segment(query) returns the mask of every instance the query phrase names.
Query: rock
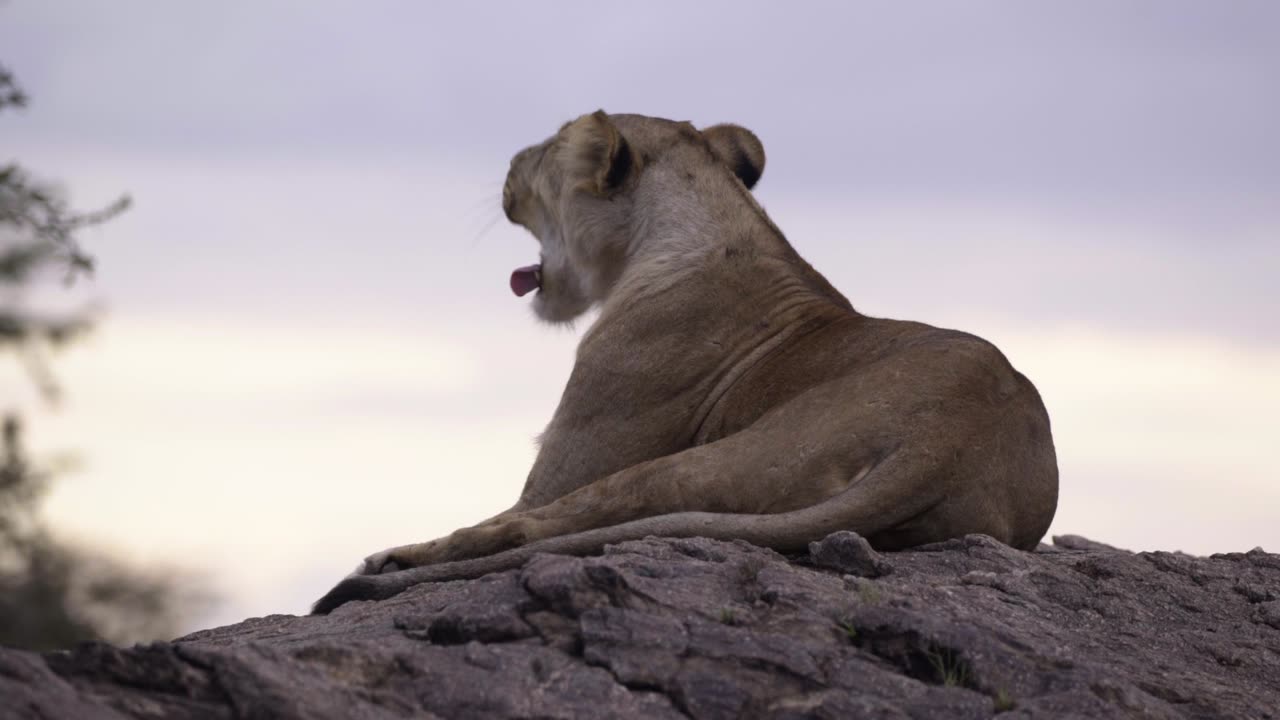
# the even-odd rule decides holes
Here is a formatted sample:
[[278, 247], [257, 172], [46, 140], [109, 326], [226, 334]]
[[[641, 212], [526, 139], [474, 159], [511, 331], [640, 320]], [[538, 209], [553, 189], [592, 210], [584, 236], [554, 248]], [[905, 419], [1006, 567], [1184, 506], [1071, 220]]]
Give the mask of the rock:
[[838, 570], [859, 577], [875, 578], [890, 574], [893, 566], [873, 549], [866, 539], [852, 532], [841, 531], [832, 534], [820, 541], [809, 544], [809, 552], [812, 562], [820, 567]]
[[792, 559], [742, 542], [653, 538], [611, 546], [600, 557], [537, 556], [522, 568], [471, 580], [421, 585], [386, 601], [350, 603], [323, 617], [270, 616], [201, 632], [170, 642], [121, 649], [97, 643], [46, 655], [0, 649], [0, 718], [849, 718], [1051, 718], [1056, 717], [1275, 718], [1280, 696], [1280, 557], [1256, 550], [1201, 558], [1178, 553], [1132, 553], [1074, 536], [1030, 553], [1013, 550], [983, 536], [970, 536], [909, 551], [880, 555], [851, 533], [839, 533], [813, 545], [808, 556]]
[[1280, 601], [1272, 601], [1259, 604], [1254, 613], [1256, 621], [1266, 624], [1275, 629], [1280, 629]]
[[1119, 549], [1110, 545], [1091, 540], [1078, 535], [1067, 534], [1067, 535], [1052, 536], [1053, 547], [1071, 550], [1115, 550]]

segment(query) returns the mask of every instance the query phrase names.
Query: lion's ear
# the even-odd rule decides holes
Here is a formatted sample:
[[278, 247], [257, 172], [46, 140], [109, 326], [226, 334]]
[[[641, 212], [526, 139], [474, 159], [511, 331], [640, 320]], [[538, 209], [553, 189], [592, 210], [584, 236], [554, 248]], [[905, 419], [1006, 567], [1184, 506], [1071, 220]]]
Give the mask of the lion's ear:
[[630, 172], [633, 164], [632, 154], [629, 146], [607, 114], [601, 109], [594, 113], [582, 116], [568, 125], [564, 130], [569, 173], [578, 180], [580, 187], [599, 195], [608, 195], [620, 188]]
[[762, 143], [754, 133], [747, 129], [733, 124], [720, 124], [704, 129], [702, 133], [708, 142], [715, 156], [729, 167], [748, 189], [753, 188], [762, 175], [765, 163], [765, 155]]

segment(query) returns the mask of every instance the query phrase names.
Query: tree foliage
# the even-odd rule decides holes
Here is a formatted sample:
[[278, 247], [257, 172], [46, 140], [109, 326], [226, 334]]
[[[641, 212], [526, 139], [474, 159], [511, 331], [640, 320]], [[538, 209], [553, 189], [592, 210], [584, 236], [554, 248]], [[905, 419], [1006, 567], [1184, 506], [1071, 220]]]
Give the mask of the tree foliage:
[[[0, 163], [0, 348], [16, 351], [45, 396], [56, 397], [58, 387], [44, 360], [45, 345], [60, 346], [91, 327], [91, 314], [86, 310], [60, 315], [47, 315], [28, 309], [24, 304], [25, 290], [48, 272], [62, 272], [64, 282], [70, 283], [80, 274], [93, 272], [93, 260], [79, 247], [74, 233], [88, 226], [105, 222], [126, 210], [132, 201], [125, 195], [105, 208], [88, 213], [74, 212], [55, 187], [36, 182], [15, 162]], [[0, 111], [27, 105], [27, 95], [17, 84], [11, 72], [0, 66]]]
[[[179, 630], [181, 620], [206, 600], [189, 578], [133, 568], [105, 554], [61, 541], [48, 528], [40, 516], [41, 503], [55, 474], [54, 469], [29, 458], [22, 444], [22, 420], [10, 410], [0, 420], [0, 644], [41, 650], [64, 647], [85, 640], [105, 640], [119, 643], [171, 637]], [[15, 162], [0, 163], [0, 349], [17, 354], [46, 399], [55, 399], [60, 389], [48, 367], [45, 350], [71, 341], [93, 326], [93, 315], [86, 309], [59, 314], [44, 313], [26, 306], [27, 290], [56, 274], [66, 283], [93, 271], [93, 260], [77, 243], [76, 232], [111, 219], [130, 207], [128, 195], [97, 211], [77, 213], [55, 187], [38, 182]], [[0, 111], [24, 107], [28, 98], [9, 71], [0, 66]]]

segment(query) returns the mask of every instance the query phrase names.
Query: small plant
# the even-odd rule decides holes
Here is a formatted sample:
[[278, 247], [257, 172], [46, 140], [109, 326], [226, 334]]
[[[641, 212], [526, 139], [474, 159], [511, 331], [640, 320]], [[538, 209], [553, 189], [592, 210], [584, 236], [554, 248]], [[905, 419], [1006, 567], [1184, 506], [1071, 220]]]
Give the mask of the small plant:
[[741, 583], [748, 584], [757, 582], [759, 574], [763, 570], [767, 563], [764, 559], [757, 556], [750, 556], [737, 566], [738, 578]]
[[883, 599], [883, 594], [879, 587], [870, 582], [863, 581], [858, 584], [858, 594], [863, 603], [871, 605], [877, 605], [881, 603]]
[[737, 620], [735, 612], [731, 607], [725, 607], [720, 610], [720, 622], [726, 625], [737, 625]]
[[1016, 707], [1016, 703], [1010, 695], [1005, 689], [1001, 688], [997, 692], [993, 699], [995, 712], [1000, 713], [1012, 710]]
[[837, 622], [837, 626], [841, 629], [850, 640], [857, 640], [858, 632], [856, 625], [849, 619], [844, 619]]
[[737, 565], [736, 571], [743, 598], [746, 602], [751, 603], [761, 598], [763, 590], [759, 580], [759, 575], [767, 564], [765, 560], [757, 556], [750, 556]]
[[945, 687], [961, 687], [967, 685], [969, 680], [968, 673], [968, 666], [956, 651], [946, 648], [933, 648], [926, 653], [926, 657], [936, 672], [939, 680]]

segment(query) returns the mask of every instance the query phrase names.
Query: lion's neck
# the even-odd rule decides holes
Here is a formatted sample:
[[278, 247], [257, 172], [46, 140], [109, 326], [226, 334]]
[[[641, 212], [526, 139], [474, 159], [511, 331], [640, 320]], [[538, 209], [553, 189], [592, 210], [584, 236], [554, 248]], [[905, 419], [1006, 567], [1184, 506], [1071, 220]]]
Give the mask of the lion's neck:
[[[703, 435], [705, 422], [752, 369], [816, 329], [857, 315], [844, 297], [795, 252], [746, 190], [738, 184], [736, 193], [709, 198], [694, 195], [670, 197], [654, 207], [636, 206], [647, 220], [636, 225], [628, 262], [602, 306], [600, 316], [579, 347], [579, 359], [614, 368], [627, 368], [627, 375], [655, 373], [648, 381], [660, 397], [683, 396], [689, 404], [689, 437]], [[648, 349], [644, 356], [668, 358], [657, 366], [633, 369], [628, 355], [638, 346]]]
[[637, 307], [692, 282], [706, 283], [726, 275], [742, 282], [736, 297], [717, 299], [722, 303], [740, 303], [748, 298], [760, 309], [794, 301], [799, 294], [852, 312], [850, 302], [797, 253], [743, 185], [726, 177], [678, 180], [674, 172], [656, 173], [649, 192], [638, 195], [633, 212], [640, 219], [632, 224], [624, 265], [602, 305], [603, 312]]
[[745, 314], [743, 320], [771, 325], [783, 324], [807, 308], [834, 308], [845, 313], [854, 312], [848, 301], [776, 234], [767, 229], [753, 232], [726, 232], [695, 239], [686, 234], [670, 242], [654, 243], [630, 262], [603, 303], [601, 315], [628, 314], [672, 314], [687, 318], [704, 311], [711, 316], [724, 316], [724, 308], [732, 308]]

